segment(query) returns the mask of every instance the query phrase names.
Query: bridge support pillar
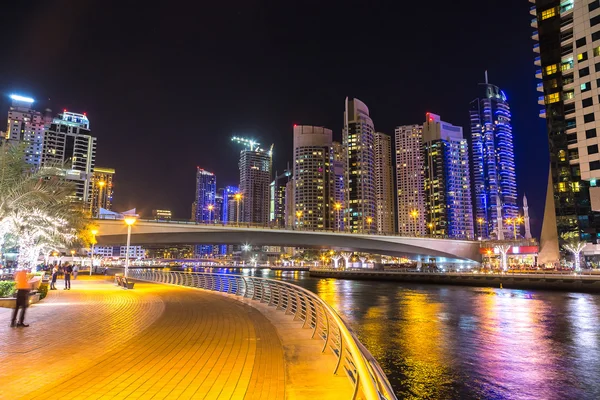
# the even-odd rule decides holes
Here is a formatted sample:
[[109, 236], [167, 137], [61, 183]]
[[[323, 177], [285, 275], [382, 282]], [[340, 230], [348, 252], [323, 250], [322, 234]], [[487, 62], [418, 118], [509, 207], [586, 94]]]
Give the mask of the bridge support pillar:
[[360, 257], [361, 265], [362, 268], [366, 268], [367, 267], [366, 260], [367, 262], [367, 258], [365, 257]]
[[349, 268], [349, 261], [352, 255], [353, 254], [348, 252], [345, 252], [341, 253], [341, 255], [344, 259], [345, 261], [345, 267], [346, 269]]
[[342, 257], [341, 256], [336, 254], [331, 257], [334, 263], [334, 268], [337, 269], [338, 269], [338, 265], [339, 261]]

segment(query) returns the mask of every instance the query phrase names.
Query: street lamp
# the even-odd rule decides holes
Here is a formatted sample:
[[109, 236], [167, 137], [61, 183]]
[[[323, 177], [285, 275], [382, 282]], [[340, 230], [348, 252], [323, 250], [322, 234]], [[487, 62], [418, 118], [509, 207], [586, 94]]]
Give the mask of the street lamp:
[[523, 217], [519, 216], [518, 215], [515, 219], [513, 229], [514, 229], [514, 233], [515, 239], [516, 240], [517, 233], [516, 230], [516, 224], [522, 224], [524, 220]]
[[302, 216], [303, 212], [301, 210], [297, 210], [295, 214], [297, 218], [297, 223], [299, 229], [300, 227], [300, 220]]
[[430, 222], [429, 224], [428, 222], [428, 226], [430, 230], [430, 235], [433, 236], [433, 230], [434, 224]]
[[212, 212], [214, 208], [214, 205], [211, 204], [207, 207], [209, 211], [209, 225], [212, 221]]
[[366, 218], [366, 221], [368, 225], [368, 230], [370, 234], [371, 224], [373, 222], [373, 218], [369, 216], [369, 217]]
[[102, 191], [106, 183], [106, 182], [102, 180], [97, 182], [98, 190], [97, 210], [97, 213], [96, 217], [99, 218], [100, 216], [100, 206], [102, 198]]
[[129, 257], [130, 239], [131, 235], [132, 226], [136, 221], [136, 217], [130, 216], [124, 218], [124, 221], [128, 228], [127, 235], [126, 253], [125, 268], [125, 275], [126, 279], [128, 277]]
[[482, 227], [484, 220], [482, 217], [479, 217], [477, 220], [477, 221], [479, 225], [479, 237], [480, 235], [483, 239], [483, 231]]
[[235, 201], [236, 199], [237, 204], [236, 221], [239, 226], [240, 218], [240, 202], [242, 198], [242, 194], [240, 193], [236, 193], [234, 196]]
[[417, 218], [419, 214], [417, 210], [415, 209], [410, 212], [410, 216], [414, 219], [414, 224], [415, 236], [417, 236]]
[[334, 208], [336, 209], [337, 229], [338, 231], [342, 231], [341, 230], [340, 211], [342, 207], [342, 205], [339, 201], [334, 204]]
[[90, 232], [92, 235], [91, 246], [91, 250], [90, 269], [90, 277], [92, 274], [93, 263], [94, 253], [94, 248], [96, 241], [96, 235], [98, 234], [98, 230], [94, 229], [93, 228]]

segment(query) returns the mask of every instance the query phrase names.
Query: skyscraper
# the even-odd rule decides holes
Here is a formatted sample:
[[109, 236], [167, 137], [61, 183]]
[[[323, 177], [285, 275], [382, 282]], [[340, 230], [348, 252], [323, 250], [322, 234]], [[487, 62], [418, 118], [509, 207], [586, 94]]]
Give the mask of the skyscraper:
[[239, 191], [238, 187], [234, 186], [226, 186], [223, 190], [223, 205], [221, 209], [221, 220], [223, 223], [232, 222], [237, 222], [238, 218], [237, 213], [238, 205], [235, 196]]
[[100, 208], [103, 208], [107, 210], [112, 210], [113, 194], [113, 177], [115, 173], [115, 170], [111, 168], [98, 167], [94, 167], [91, 180], [91, 215], [94, 217], [98, 215]]
[[394, 197], [393, 173], [391, 143], [391, 136], [376, 131], [375, 136], [375, 165], [376, 187], [376, 203], [377, 207], [376, 220], [377, 233], [382, 234], [391, 234], [395, 232]]
[[285, 196], [287, 183], [291, 180], [293, 172], [288, 168], [281, 175], [276, 172], [275, 179], [271, 182], [270, 189], [270, 215], [269, 220], [272, 225], [278, 227], [285, 227]]
[[42, 167], [53, 166], [62, 166], [65, 179], [73, 181], [76, 187], [75, 198], [83, 202], [86, 210], [91, 209], [92, 175], [94, 170], [96, 147], [96, 138], [91, 135], [89, 120], [85, 114], [72, 113], [65, 111], [54, 118], [44, 135], [43, 149], [41, 162]]
[[334, 182], [333, 186], [334, 194], [333, 192], [334, 229], [340, 231], [344, 231], [345, 221], [344, 223], [345, 215], [344, 211], [345, 191], [346, 186], [345, 182], [346, 176], [346, 157], [342, 143], [334, 141], [332, 142], [333, 158], [333, 178]]
[[330, 229], [333, 225], [333, 212], [332, 208], [333, 196], [332, 149], [332, 131], [322, 127], [295, 125], [293, 129], [294, 137], [293, 143], [294, 153], [294, 178], [295, 182], [294, 199], [294, 204], [296, 219], [296, 226], [304, 229], [313, 230]]
[[[207, 222], [214, 221], [214, 211], [216, 192], [216, 177], [214, 173], [205, 170], [197, 166], [195, 205], [196, 205], [195, 220], [197, 222]], [[213, 245], [196, 245], [196, 254], [200, 256], [208, 255], [213, 253]]]
[[239, 168], [240, 174], [240, 190], [242, 195], [241, 204], [241, 222], [267, 225], [269, 218], [269, 192], [271, 180], [272, 162], [271, 152], [257, 147], [242, 150], [240, 154]]
[[423, 177], [422, 136], [422, 125], [407, 125], [396, 127], [395, 132], [396, 172], [397, 204], [398, 216], [398, 232], [402, 235], [425, 235], [425, 211]]
[[[486, 71], [486, 83], [481, 85], [482, 90], [481, 97], [477, 98], [470, 103], [471, 136], [471, 142], [475, 219], [484, 221], [476, 226], [481, 229], [477, 236], [488, 237], [494, 232], [498, 238], [497, 226], [503, 226], [503, 232], [510, 232], [510, 224], [503, 224], [506, 219], [518, 216], [517, 195], [512, 128], [510, 108], [505, 94], [496, 86], [488, 83]], [[501, 207], [496, 207], [499, 199]], [[498, 215], [499, 208], [502, 215]]]
[[375, 131], [373, 122], [369, 115], [369, 110], [365, 104], [359, 100], [346, 98], [345, 103], [343, 138], [343, 145], [346, 158], [346, 194], [343, 206], [345, 211], [346, 227], [347, 231], [360, 233], [375, 232], [376, 228], [374, 224], [367, 221], [375, 221], [377, 211], [376, 206], [375, 146]]
[[440, 116], [432, 113], [427, 113], [422, 133], [424, 169], [424, 186], [427, 228], [430, 234], [446, 236], [457, 239], [474, 239], [473, 214], [470, 180], [469, 157], [467, 140], [463, 136], [463, 128], [441, 121]]
[[24, 144], [25, 148], [25, 161], [33, 166], [38, 167], [41, 165], [45, 127], [45, 119], [40, 112], [33, 109], [34, 99], [17, 95], [10, 95], [12, 102], [8, 112], [7, 129], [5, 135], [6, 140], [11, 144]]
[[[530, 9], [535, 18], [530, 23], [535, 30], [532, 37], [536, 42], [533, 47], [537, 55], [533, 64], [539, 67], [535, 76], [543, 81], [537, 84], [537, 90], [543, 93], [538, 102], [544, 106], [539, 115], [546, 120], [550, 152], [551, 187], [554, 195], [554, 204], [558, 234], [573, 233], [587, 241], [598, 243], [600, 232], [600, 209], [592, 205], [600, 197], [598, 181], [600, 177], [600, 113], [599, 102], [600, 86], [600, 1], [535, 0], [535, 6]], [[550, 232], [552, 225], [544, 223], [543, 232]], [[545, 203], [551, 206], [552, 201]]]

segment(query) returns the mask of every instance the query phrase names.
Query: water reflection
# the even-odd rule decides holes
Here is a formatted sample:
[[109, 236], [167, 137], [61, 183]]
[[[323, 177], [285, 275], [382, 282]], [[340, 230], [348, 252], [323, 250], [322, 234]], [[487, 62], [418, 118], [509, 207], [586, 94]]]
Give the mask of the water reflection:
[[[338, 311], [357, 333], [360, 339], [381, 364], [399, 398], [422, 399], [600, 399], [598, 376], [600, 369], [600, 296], [594, 295], [460, 287], [310, 278], [307, 273], [282, 272], [276, 275], [268, 273], [270, 277], [290, 281], [316, 293]], [[268, 276], [255, 270], [252, 275]]]

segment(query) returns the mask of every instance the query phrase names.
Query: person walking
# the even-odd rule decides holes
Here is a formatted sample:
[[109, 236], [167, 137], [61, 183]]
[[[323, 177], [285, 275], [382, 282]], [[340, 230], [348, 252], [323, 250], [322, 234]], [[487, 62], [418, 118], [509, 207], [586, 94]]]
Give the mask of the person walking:
[[73, 268], [73, 279], [76, 280], [77, 278], [78, 273], [79, 269], [79, 266], [75, 265]]
[[[29, 325], [24, 323], [25, 313], [27, 307], [29, 302], [29, 293], [31, 288], [31, 284], [27, 278], [27, 269], [20, 269], [15, 273], [14, 278], [15, 282], [15, 286], [17, 290], [16, 299], [16, 305], [12, 316], [11, 327], [28, 327]], [[21, 311], [19, 319], [17, 324], [17, 315], [20, 309]]]
[[64, 280], [65, 286], [64, 290], [70, 290], [71, 286], [71, 279], [70, 281], [71, 274], [73, 271], [73, 270], [72, 266], [68, 263], [67, 262], [64, 266]]
[[55, 264], [52, 270], [51, 281], [51, 285], [50, 290], [57, 290], [55, 285], [57, 280], [58, 274], [58, 268]]

